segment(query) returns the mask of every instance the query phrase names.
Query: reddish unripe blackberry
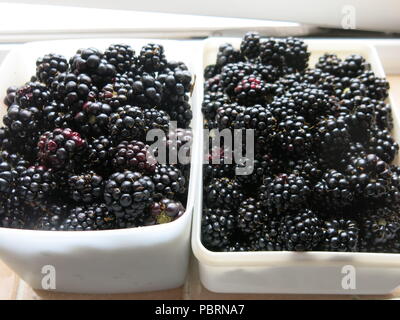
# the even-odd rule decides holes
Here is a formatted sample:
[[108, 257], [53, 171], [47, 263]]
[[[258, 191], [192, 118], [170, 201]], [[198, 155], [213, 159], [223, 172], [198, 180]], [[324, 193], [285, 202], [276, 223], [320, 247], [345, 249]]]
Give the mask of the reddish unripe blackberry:
[[49, 89], [43, 84], [39, 82], [29, 82], [23, 86], [18, 89], [15, 94], [15, 102], [22, 107], [27, 108], [35, 107], [40, 109], [51, 101], [52, 95]]
[[237, 85], [234, 89], [234, 94], [238, 101], [243, 104], [248, 105], [252, 105], [265, 102], [267, 98], [265, 85], [264, 81], [260, 78], [254, 75], [245, 76]]

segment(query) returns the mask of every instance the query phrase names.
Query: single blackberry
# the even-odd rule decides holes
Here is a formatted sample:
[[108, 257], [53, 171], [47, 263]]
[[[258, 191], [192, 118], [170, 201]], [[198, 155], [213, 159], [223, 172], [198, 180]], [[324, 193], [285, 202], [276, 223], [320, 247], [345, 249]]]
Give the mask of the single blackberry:
[[53, 130], [56, 128], [65, 127], [69, 127], [73, 125], [74, 119], [74, 113], [68, 105], [67, 107], [64, 103], [60, 102], [53, 101], [51, 104], [47, 105], [43, 108], [42, 114], [43, 118], [43, 127], [47, 130]]
[[154, 72], [158, 72], [164, 69], [166, 65], [166, 59], [164, 53], [164, 48], [162, 45], [151, 43], [143, 46], [138, 57], [138, 62], [145, 72], [151, 73]]
[[244, 108], [243, 110], [233, 122], [233, 127], [239, 129], [255, 129], [255, 136], [258, 138], [265, 138], [272, 137], [274, 132], [276, 129], [276, 120], [273, 116], [269, 109], [261, 105], [258, 104], [251, 107]]
[[393, 161], [399, 150], [399, 146], [387, 130], [381, 130], [377, 128], [374, 128], [370, 131], [368, 145], [367, 143], [368, 153], [375, 154], [385, 162], [390, 163]]
[[180, 71], [185, 71], [189, 70], [189, 69], [185, 63], [181, 61], [179, 61], [169, 60], [164, 71], [165, 73]]
[[99, 136], [103, 134], [107, 134], [108, 132], [110, 117], [112, 112], [112, 108], [107, 104], [99, 102], [91, 102], [89, 101], [84, 104], [81, 111], [75, 115], [74, 120], [75, 125], [84, 136]]
[[254, 75], [245, 76], [237, 85], [234, 89], [234, 95], [239, 103], [246, 105], [253, 105], [258, 103], [262, 103], [266, 102], [267, 97], [266, 93], [266, 89], [264, 81], [260, 78]]
[[265, 81], [266, 85], [266, 89], [267, 93], [272, 93], [274, 88], [273, 86], [275, 81], [276, 81], [283, 75], [282, 70], [272, 65], [267, 65], [260, 63], [255, 63], [253, 68], [254, 68], [253, 74], [255, 74], [261, 77], [261, 79]]
[[40, 138], [38, 144], [39, 152], [38, 157], [42, 165], [50, 168], [59, 169], [65, 169], [69, 170], [78, 166], [81, 162], [83, 153], [87, 150], [87, 144], [86, 140], [82, 139], [79, 133], [75, 132], [68, 128], [62, 129], [58, 128], [51, 131], [45, 132]]
[[18, 89], [19, 88], [15, 86], [11, 86], [7, 88], [6, 92], [6, 96], [5, 96], [3, 101], [6, 106], [8, 107], [12, 105], [15, 101], [16, 93]]
[[146, 133], [153, 129], [158, 129], [162, 130], [165, 134], [168, 134], [170, 127], [169, 129], [170, 124], [170, 120], [169, 116], [165, 111], [156, 109], [154, 108], [150, 108], [152, 109], [147, 109], [143, 111], [144, 115], [145, 127], [145, 131]]
[[23, 201], [30, 204], [34, 203], [41, 202], [47, 199], [52, 192], [56, 189], [57, 183], [53, 174], [53, 171], [42, 166], [31, 166], [25, 170], [19, 175], [17, 189], [17, 193]]
[[363, 57], [357, 54], [353, 54], [349, 56], [341, 63], [340, 69], [342, 70], [341, 76], [346, 76], [352, 78], [354, 78], [360, 75], [365, 71], [369, 70], [371, 66], [367, 63]]
[[145, 126], [144, 115], [141, 109], [136, 106], [127, 105], [117, 109], [116, 112], [111, 115], [109, 125], [109, 131], [112, 138], [116, 141], [130, 140], [137, 139], [143, 139], [145, 132]]
[[193, 114], [191, 106], [189, 102], [188, 101], [188, 96], [185, 96], [185, 97], [184, 101], [181, 101], [176, 104], [172, 104], [165, 106], [165, 111], [167, 111], [170, 117], [171, 122], [172, 121], [176, 121], [177, 123], [178, 128], [182, 128], [185, 129], [189, 128], [193, 117]]
[[33, 135], [39, 131], [41, 127], [40, 118], [41, 120], [41, 113], [39, 109], [35, 107], [29, 107], [25, 108], [20, 106], [16, 104], [12, 104], [8, 109], [6, 114], [3, 118], [3, 122], [6, 127], [9, 128], [11, 134], [16, 136], [20, 138], [27, 138]]
[[156, 166], [155, 170], [152, 176], [152, 180], [154, 184], [155, 188], [154, 199], [160, 199], [164, 197], [173, 198], [177, 195], [182, 194], [186, 191], [186, 180], [181, 170], [176, 167], [172, 165], [167, 165], [161, 164]]
[[240, 47], [241, 54], [247, 59], [252, 59], [256, 58], [259, 54], [260, 50], [260, 36], [258, 32], [250, 32], [246, 33], [242, 40]]
[[262, 230], [258, 231], [251, 237], [250, 246], [250, 251], [280, 251], [285, 250], [285, 243], [283, 243], [279, 233], [280, 219], [270, 217], [263, 225]]
[[149, 146], [140, 141], [132, 140], [131, 142], [123, 141], [117, 145], [114, 149], [114, 153], [111, 162], [112, 165], [115, 170], [120, 171], [127, 169], [133, 171], [137, 171], [143, 174], [151, 174], [155, 172], [156, 168], [156, 161], [153, 157], [149, 151]]
[[9, 162], [7, 159], [1, 159], [0, 164], [0, 200], [3, 198], [7, 198], [13, 189], [15, 185], [16, 180], [18, 177], [18, 173]]
[[[224, 66], [221, 71], [220, 79], [221, 85], [225, 92], [232, 96], [235, 88], [242, 79], [247, 76], [254, 74], [256, 70], [256, 65], [246, 62], [241, 62], [237, 63], [230, 63]], [[209, 81], [212, 79], [208, 80]]]
[[85, 102], [90, 101], [94, 101], [98, 93], [98, 89], [93, 85], [92, 78], [85, 74], [81, 74], [77, 75], [70, 73], [62, 73], [55, 78], [51, 85], [51, 89], [54, 95], [55, 100], [71, 108], [70, 110], [79, 111]]
[[343, 76], [341, 68], [342, 62], [343, 61], [334, 54], [325, 53], [323, 56], [319, 57], [319, 59], [315, 66], [315, 68], [322, 70], [324, 72], [337, 76]]
[[251, 234], [256, 232], [262, 229], [264, 224], [267, 220], [267, 216], [264, 211], [261, 207], [261, 204], [257, 202], [254, 198], [248, 198], [242, 202], [238, 208], [237, 213], [237, 225], [238, 229], [244, 233]]
[[[261, 154], [256, 154], [252, 162], [249, 158], [245, 158], [240, 162], [236, 162], [235, 168], [236, 180], [243, 185], [248, 187], [249, 189], [253, 189], [254, 186], [259, 186], [262, 182], [265, 176], [270, 175], [273, 173], [276, 164], [276, 160], [272, 154], [267, 154], [259, 155]], [[237, 170], [238, 168], [243, 169], [241, 172], [242, 174], [239, 175]]]
[[366, 147], [362, 144], [358, 142], [350, 142], [348, 150], [346, 150], [346, 152], [342, 154], [342, 158], [337, 166], [342, 171], [346, 169], [349, 163], [350, 163], [357, 158], [364, 157], [368, 154]]
[[44, 203], [37, 207], [38, 211], [36, 220], [35, 220], [33, 225], [33, 229], [38, 230], [44, 230], [57, 231], [59, 228], [61, 223], [67, 216], [70, 210], [69, 204], [64, 204], [60, 205], [52, 203]]
[[180, 102], [185, 100], [185, 95], [191, 92], [192, 86], [192, 74], [187, 70], [178, 70], [174, 72], [164, 73], [159, 75], [157, 79], [163, 86], [163, 98], [166, 103], [175, 103]]
[[225, 104], [217, 109], [216, 116], [215, 120], [217, 125], [220, 130], [227, 128], [229, 128], [233, 129], [236, 122], [239, 118], [243, 117], [244, 112], [246, 108], [237, 104], [238, 103], [233, 103], [231, 104]]
[[28, 211], [23, 202], [19, 198], [16, 194], [15, 190], [13, 190], [12, 194], [7, 198], [1, 201], [0, 210], [0, 227], [9, 228], [13, 228], [22, 229], [28, 227], [31, 221], [29, 216], [27, 213]]
[[286, 65], [286, 57], [287, 46], [285, 42], [272, 38], [270, 38], [261, 42], [260, 47], [260, 53], [259, 58], [262, 63], [268, 65], [272, 65], [281, 68]]
[[337, 171], [332, 169], [325, 173], [320, 181], [315, 184], [314, 189], [313, 195], [315, 202], [316, 206], [322, 206], [321, 209], [330, 210], [337, 210], [337, 208], [341, 208], [346, 207], [352, 204], [354, 199], [354, 192], [350, 183], [346, 176], [341, 173]]
[[108, 63], [115, 67], [117, 72], [122, 73], [126, 72], [136, 63], [136, 59], [135, 52], [130, 45], [122, 44], [113, 44], [108, 47], [104, 52], [104, 56]]
[[347, 167], [346, 172], [349, 177], [350, 184], [354, 189], [357, 195], [365, 199], [375, 199], [384, 196], [389, 189], [391, 183], [392, 173], [388, 164], [383, 161], [377, 156], [373, 154], [368, 154], [367, 156], [354, 159]]
[[310, 128], [305, 122], [304, 118], [300, 116], [289, 116], [283, 121], [278, 124], [276, 139], [277, 146], [288, 155], [293, 155], [302, 156], [307, 154], [311, 150], [312, 146], [313, 139]]
[[204, 193], [204, 197], [207, 204], [210, 208], [219, 208], [223, 207], [231, 210], [236, 209], [239, 205], [244, 199], [244, 195], [243, 193], [241, 184], [234, 179], [224, 178], [214, 178], [205, 188]]
[[161, 224], [168, 223], [177, 219], [184, 214], [185, 210], [184, 206], [178, 201], [173, 200], [166, 198], [164, 198], [159, 201], [153, 203], [150, 207], [150, 214], [157, 224]]
[[51, 101], [52, 95], [48, 88], [43, 84], [39, 82], [29, 82], [23, 86], [18, 89], [15, 94], [15, 102], [19, 105], [24, 108], [30, 108], [35, 107], [40, 109]]
[[227, 43], [226, 43], [219, 46], [217, 56], [216, 62], [216, 66], [221, 69], [224, 66], [231, 63], [235, 63], [239, 62], [241, 58], [239, 50], [236, 50], [231, 44]]
[[146, 211], [153, 201], [154, 190], [155, 186], [150, 177], [143, 175], [139, 173], [126, 170], [123, 172], [116, 172], [111, 175], [105, 183], [104, 200], [109, 210], [116, 215], [116, 218], [123, 219], [136, 219], [140, 217], [144, 217], [146, 215]]
[[109, 212], [106, 205], [101, 203], [94, 206], [78, 206], [72, 209], [71, 209], [70, 213], [67, 218], [63, 221], [59, 227], [59, 231], [82, 231], [114, 229], [115, 216]]
[[205, 80], [207, 80], [215, 76], [219, 73], [219, 71], [215, 64], [212, 64], [205, 67], [204, 73], [203, 75]]
[[390, 86], [388, 81], [384, 78], [376, 77], [373, 71], [366, 71], [359, 76], [360, 81], [366, 88], [368, 97], [372, 99], [383, 100], [387, 98], [388, 97], [388, 93]]
[[235, 218], [230, 209], [216, 208], [215, 209], [207, 208], [203, 209], [201, 229], [201, 239], [203, 244], [207, 249], [212, 250], [220, 251], [230, 243], [230, 239], [233, 234], [235, 230]]
[[[280, 172], [286, 172], [291, 173], [302, 176], [310, 185], [314, 184], [321, 179], [323, 174], [324, 169], [324, 161], [314, 154], [310, 154], [309, 156], [304, 159], [289, 160], [288, 162], [284, 162], [283, 166], [279, 166], [275, 165], [275, 168], [278, 167], [277, 170], [280, 170]], [[279, 173], [278, 171], [274, 173]]]
[[233, 162], [232, 155], [226, 152], [221, 148], [211, 148], [207, 155], [207, 164], [204, 164], [204, 173], [205, 179], [210, 180], [214, 178], [223, 178], [221, 177], [233, 178], [235, 174]]
[[209, 79], [204, 82], [204, 92], [209, 92], [207, 93], [214, 92], [221, 92], [225, 89], [223, 89], [221, 76], [222, 75], [218, 74], [217, 75]]
[[68, 181], [70, 198], [77, 202], [82, 202], [87, 204], [95, 202], [103, 197], [104, 185], [103, 178], [99, 175], [92, 171], [89, 171], [78, 175], [74, 174], [69, 177]]
[[89, 142], [87, 150], [87, 160], [89, 168], [93, 169], [97, 172], [101, 173], [110, 171], [112, 155], [114, 154], [114, 150], [112, 142], [109, 137], [105, 136], [101, 136], [97, 138], [92, 138]]
[[323, 237], [323, 233], [321, 225], [321, 222], [316, 214], [312, 211], [308, 209], [303, 209], [297, 212], [285, 215], [282, 219], [279, 231], [280, 236], [288, 251], [307, 251], [315, 249], [319, 244]]
[[297, 71], [304, 71], [308, 64], [308, 60], [311, 52], [308, 52], [308, 48], [307, 44], [305, 44], [303, 40], [296, 38], [292, 37], [288, 37], [285, 41], [286, 46], [285, 57], [285, 61], [288, 67], [290, 67]]
[[202, 109], [203, 115], [205, 119], [211, 120], [215, 119], [216, 113], [218, 108], [222, 106], [223, 104], [228, 102], [229, 100], [228, 96], [222, 92], [211, 92], [209, 93], [205, 93], [203, 99], [202, 105]]
[[134, 80], [130, 93], [130, 97], [133, 103], [140, 106], [144, 107], [159, 106], [161, 103], [163, 95], [163, 86], [160, 81], [149, 74], [142, 74], [144, 75], [137, 76]]
[[266, 177], [259, 190], [259, 198], [262, 202], [263, 206], [267, 207], [270, 211], [276, 211], [280, 214], [283, 214], [290, 210], [294, 210], [302, 208], [309, 200], [311, 193], [311, 191], [304, 178], [293, 174], [280, 174], [274, 177]]
[[107, 104], [111, 106], [113, 110], [114, 110], [127, 104], [131, 99], [132, 93], [133, 79], [123, 75], [118, 74], [111, 83], [105, 85], [99, 94], [99, 100], [102, 102]]
[[359, 235], [360, 231], [356, 221], [349, 219], [337, 218], [339, 219], [333, 219], [323, 222], [323, 239], [321, 245], [323, 250], [326, 251], [354, 252], [358, 250], [358, 245]]
[[377, 101], [375, 105], [375, 111], [376, 125], [382, 130], [387, 130], [390, 132], [393, 128], [393, 119], [391, 105], [386, 103], [382, 101]]
[[351, 78], [346, 81], [344, 80], [348, 78], [341, 78], [341, 88], [337, 83], [335, 89], [336, 94], [340, 97], [341, 101], [346, 99], [348, 100], [359, 97], [366, 97], [368, 93], [367, 88], [358, 78]]
[[79, 49], [75, 55], [71, 58], [69, 62], [71, 67], [71, 71], [77, 75], [86, 74], [90, 76], [93, 81], [97, 86], [101, 86], [111, 82], [112, 78], [116, 76], [116, 70], [115, 66], [110, 63], [105, 59], [103, 58], [103, 54], [98, 50], [94, 48], [89, 48], [85, 49]]
[[50, 85], [56, 76], [57, 76], [61, 73], [68, 71], [68, 63], [67, 59], [63, 56], [58, 54], [51, 53], [37, 59], [36, 64], [36, 76], [39, 81], [46, 84], [46, 85]]
[[269, 109], [277, 120], [279, 122], [285, 121], [287, 119], [286, 118], [295, 116], [299, 115], [299, 106], [295, 104], [295, 103], [291, 98], [283, 96], [284, 97], [275, 97], [273, 101], [269, 104]]

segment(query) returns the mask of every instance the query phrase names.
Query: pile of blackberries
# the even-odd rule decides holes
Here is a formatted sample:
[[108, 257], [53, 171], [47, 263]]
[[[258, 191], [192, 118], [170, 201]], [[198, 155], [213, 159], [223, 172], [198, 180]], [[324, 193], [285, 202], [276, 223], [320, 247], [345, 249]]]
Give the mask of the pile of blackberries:
[[204, 127], [208, 129], [254, 129], [254, 162], [249, 162], [250, 175], [236, 175], [237, 169], [245, 166], [247, 162], [235, 159], [230, 149], [213, 145], [208, 152], [209, 163], [204, 165], [204, 206], [202, 218], [202, 242], [209, 249], [215, 251], [263, 251], [292, 250], [297, 251], [400, 252], [400, 168], [393, 164], [399, 148], [390, 133], [393, 128], [391, 108], [387, 101], [389, 85], [386, 79], [377, 77], [362, 56], [354, 54], [342, 59], [333, 53], [321, 56], [314, 68], [308, 67], [310, 54], [304, 41], [295, 38], [275, 39], [261, 39], [257, 33], [251, 32], [244, 36], [239, 49], [229, 44], [219, 46], [216, 64], [207, 66], [204, 73], [205, 83], [203, 103]]
[[[184, 63], [167, 60], [162, 45], [150, 43], [142, 47], [138, 55], [130, 45], [120, 44], [111, 45], [103, 52], [94, 48], [79, 49], [69, 60], [60, 54], [47, 54], [36, 61], [36, 75], [22, 87], [11, 87], [7, 90], [4, 102], [7, 108], [0, 131], [0, 227], [21, 228], [41, 230], [102, 230], [144, 226], [170, 222], [181, 216], [185, 210], [190, 165], [181, 164], [157, 163], [155, 153], [146, 142], [146, 135], [153, 129], [161, 130], [166, 135], [160, 138], [166, 146], [174, 144], [176, 154], [183, 145], [186, 151], [192, 139], [190, 128], [192, 113], [189, 100], [193, 84], [191, 74]], [[175, 138], [182, 139], [173, 144]]]

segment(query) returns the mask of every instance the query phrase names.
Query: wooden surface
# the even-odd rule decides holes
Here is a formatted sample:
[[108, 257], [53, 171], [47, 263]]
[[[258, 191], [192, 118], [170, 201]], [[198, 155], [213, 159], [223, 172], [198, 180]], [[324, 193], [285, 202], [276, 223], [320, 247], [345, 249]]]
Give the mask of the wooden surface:
[[[192, 261], [189, 275], [185, 285], [183, 287], [171, 290], [155, 292], [128, 294], [106, 295], [94, 295], [66, 294], [33, 290], [0, 260], [0, 300], [35, 300], [48, 299], [52, 300], [67, 299], [133, 299], [137, 300], [142, 299], [156, 299], [160, 300], [169, 299], [173, 300], [186, 299], [267, 299], [342, 299], [350, 300], [355, 299], [400, 299], [400, 288], [392, 294], [388, 296], [356, 296], [350, 295], [346, 296], [340, 295], [335, 296], [331, 295], [269, 295], [222, 294], [213, 293], [205, 289], [200, 283], [198, 276], [197, 266], [194, 257]], [[393, 107], [400, 107], [400, 75], [388, 76], [391, 86], [391, 96]]]

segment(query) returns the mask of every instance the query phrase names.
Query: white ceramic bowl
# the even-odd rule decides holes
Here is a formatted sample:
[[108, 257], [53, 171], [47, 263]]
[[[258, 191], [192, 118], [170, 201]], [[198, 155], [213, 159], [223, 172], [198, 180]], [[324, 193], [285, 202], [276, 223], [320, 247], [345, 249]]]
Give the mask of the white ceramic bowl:
[[[215, 292], [248, 293], [294, 293], [311, 294], [388, 294], [400, 285], [400, 254], [313, 252], [243, 252], [223, 253], [213, 252], [206, 249], [201, 242], [202, 192], [198, 192], [196, 196], [192, 232], [192, 248], [199, 263], [200, 277], [202, 284], [208, 289]], [[326, 52], [335, 53], [342, 57], [354, 53], [362, 54], [371, 64], [374, 72], [379, 76], [385, 76], [379, 58], [374, 48], [354, 42], [338, 40], [306, 40], [312, 53], [310, 66], [314, 66], [317, 57]], [[203, 67], [215, 61], [217, 49], [220, 44], [227, 41], [239, 47], [240, 39], [233, 38], [205, 40]], [[393, 133], [396, 141], [400, 142], [400, 115], [398, 110], [393, 108], [394, 123], [395, 127]], [[197, 187], [201, 189], [203, 184], [199, 181]], [[200, 116], [199, 125], [203, 122]]]
[[[184, 215], [175, 221], [168, 224], [128, 229], [100, 231], [75, 232], [37, 231], [0, 228], [0, 258], [24, 280], [34, 288], [41, 289], [44, 275], [42, 273], [43, 267], [49, 265], [54, 267], [56, 272], [56, 290], [64, 292], [95, 293], [120, 293], [169, 289], [183, 285], [187, 272], [190, 253], [190, 234], [194, 195], [195, 179], [191, 178], [189, 185], [188, 203]], [[198, 71], [195, 62], [201, 60], [199, 43], [193, 42], [172, 41], [143, 39], [86, 39], [82, 40], [52, 41], [31, 43], [20, 46], [8, 54], [0, 68], [0, 90], [2, 103], [6, 88], [11, 85], [23, 85], [35, 72], [35, 62], [37, 57], [53, 52], [62, 54], [68, 57], [72, 56], [76, 50], [82, 47], [95, 47], [103, 50], [112, 43], [128, 43], [138, 52], [143, 44], [154, 42], [164, 45], [167, 59], [184, 61], [194, 74]], [[193, 120], [194, 137], [190, 177], [198, 177], [197, 150], [199, 145], [198, 122]], [[195, 86], [191, 106], [196, 109], [197, 96], [201, 91], [199, 86]], [[3, 104], [0, 111], [4, 114], [6, 109]]]

